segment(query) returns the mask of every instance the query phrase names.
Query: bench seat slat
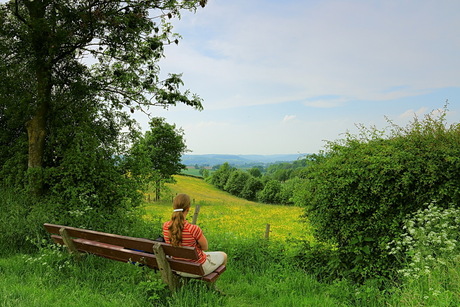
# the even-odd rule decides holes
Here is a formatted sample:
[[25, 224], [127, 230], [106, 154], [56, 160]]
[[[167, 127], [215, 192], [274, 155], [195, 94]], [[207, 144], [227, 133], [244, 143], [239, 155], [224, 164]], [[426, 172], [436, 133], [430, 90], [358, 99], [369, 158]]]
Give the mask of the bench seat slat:
[[[154, 254], [137, 251], [124, 248], [124, 247], [111, 244], [84, 239], [72, 239], [73, 242], [77, 250], [97, 255], [103, 257], [123, 262], [137, 262], [146, 265], [151, 268], [159, 268]], [[202, 266], [197, 263], [175, 259], [167, 259], [173, 271], [179, 271], [199, 275], [203, 275], [204, 273]], [[52, 235], [53, 242], [63, 245], [65, 244], [61, 236]]]
[[211, 273], [207, 275], [200, 278], [202, 280], [208, 282], [215, 282], [226, 269], [226, 266], [222, 265], [215, 270]]
[[201, 278], [200, 279], [207, 282], [211, 282], [211, 283], [218, 279], [219, 276], [220, 275], [214, 272], [211, 273]]
[[[130, 237], [95, 231], [82, 229], [66, 226], [45, 223], [44, 226], [49, 233], [59, 235], [59, 230], [64, 227], [70, 237], [80, 238], [115, 245], [127, 248], [145, 251], [149, 253], [153, 253], [153, 244], [158, 242], [152, 240], [141, 238]], [[198, 260], [199, 256], [195, 248], [191, 247], [175, 247], [165, 243], [160, 242], [166, 254], [170, 256], [194, 260]]]

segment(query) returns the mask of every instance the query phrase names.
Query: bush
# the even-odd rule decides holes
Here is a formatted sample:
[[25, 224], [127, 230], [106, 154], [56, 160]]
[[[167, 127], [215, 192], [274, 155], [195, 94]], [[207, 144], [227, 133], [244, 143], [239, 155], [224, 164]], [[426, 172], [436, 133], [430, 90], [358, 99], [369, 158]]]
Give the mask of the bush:
[[39, 198], [32, 197], [27, 192], [1, 186], [0, 195], [0, 247], [0, 254], [29, 253], [35, 252], [46, 242], [50, 240], [43, 226], [44, 223], [54, 223], [131, 236], [151, 238], [157, 238], [161, 231], [161, 221], [152, 222], [146, 221], [141, 217], [145, 214], [141, 209], [123, 206], [93, 207], [89, 203], [78, 206], [77, 202], [73, 207], [72, 202], [66, 203], [59, 197], [48, 196]]
[[241, 192], [240, 197], [250, 200], [256, 200], [257, 194], [259, 191], [263, 189], [263, 185], [262, 181], [258, 178], [251, 176], [250, 176], [246, 182]]
[[259, 201], [266, 203], [270, 203], [275, 204], [280, 203], [280, 201], [281, 183], [278, 181], [273, 179], [268, 181], [267, 182], [262, 190], [258, 192], [257, 197]]
[[244, 171], [239, 170], [235, 170], [233, 171], [232, 171], [224, 187], [224, 190], [235, 196], [240, 196], [243, 189], [251, 176], [250, 174]]
[[20, 251], [33, 249], [33, 244], [25, 238], [31, 237], [33, 225], [35, 225], [32, 211], [33, 207], [27, 195], [21, 193], [15, 190], [1, 187], [0, 194], [0, 231], [1, 235], [0, 238], [1, 254], [8, 254]]
[[403, 232], [399, 238], [391, 242], [387, 248], [391, 249], [389, 254], [394, 254], [406, 265], [399, 271], [403, 276], [403, 278], [410, 280], [418, 279], [419, 277], [429, 275], [434, 268], [445, 266], [448, 263], [453, 259], [460, 257], [460, 208], [442, 208], [433, 202], [426, 209], [418, 210], [415, 214], [411, 215], [404, 221]]
[[460, 196], [460, 128], [458, 124], [447, 126], [445, 122], [446, 109], [438, 116], [429, 113], [423, 120], [414, 119], [405, 129], [394, 125], [390, 131], [380, 131], [374, 128], [368, 129], [361, 127], [361, 134], [357, 136], [348, 134], [344, 140], [329, 143], [327, 151], [320, 156], [315, 157], [303, 174], [304, 178], [302, 188], [297, 190], [295, 196], [296, 204], [306, 206], [306, 215], [314, 228], [317, 239], [337, 246], [343, 274], [359, 281], [378, 275], [388, 276], [394, 272], [396, 262], [394, 256], [386, 250], [387, 243], [399, 236], [406, 215], [427, 207], [432, 200], [437, 200], [439, 204], [458, 203]]

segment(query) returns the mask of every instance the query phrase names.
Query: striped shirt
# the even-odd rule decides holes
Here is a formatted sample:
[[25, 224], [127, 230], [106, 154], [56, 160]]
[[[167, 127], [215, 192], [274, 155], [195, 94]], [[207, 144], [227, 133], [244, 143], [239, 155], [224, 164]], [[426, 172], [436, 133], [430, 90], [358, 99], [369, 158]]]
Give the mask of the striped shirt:
[[[199, 256], [198, 260], [183, 259], [188, 261], [200, 263], [204, 263], [206, 260], [206, 254], [202, 250], [198, 244], [198, 240], [203, 236], [203, 232], [199, 226], [191, 224], [187, 221], [184, 221], [184, 227], [182, 233], [182, 242], [180, 246], [185, 246], [196, 247]], [[163, 232], [164, 238], [166, 243], [170, 244], [171, 242], [169, 236], [169, 229], [168, 229], [172, 222], [168, 221], [163, 224]]]

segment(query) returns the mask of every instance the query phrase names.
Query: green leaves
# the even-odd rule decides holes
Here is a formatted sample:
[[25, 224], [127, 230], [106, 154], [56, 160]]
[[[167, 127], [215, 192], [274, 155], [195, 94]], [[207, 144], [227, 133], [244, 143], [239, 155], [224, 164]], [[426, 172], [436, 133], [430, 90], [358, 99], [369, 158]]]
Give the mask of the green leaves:
[[180, 173], [185, 167], [181, 162], [182, 154], [186, 152], [187, 148], [185, 143], [183, 130], [178, 128], [174, 125], [166, 123], [164, 118], [153, 118], [150, 123], [150, 130], [136, 140], [131, 149], [129, 154], [126, 158], [126, 167], [129, 173], [144, 186], [153, 181], [156, 185], [156, 193], [158, 198], [161, 188], [161, 184], [172, 179], [172, 175]]
[[460, 203], [460, 166], [457, 159], [460, 155], [460, 130], [458, 125], [447, 126], [444, 120], [445, 109], [439, 116], [428, 115], [422, 120], [416, 119], [406, 127], [402, 128], [393, 125], [389, 131], [380, 131], [374, 128], [361, 130], [358, 136], [347, 134], [345, 139], [329, 143], [328, 151], [313, 161], [305, 171], [301, 190], [297, 190], [294, 198], [298, 205], [306, 206], [306, 215], [315, 229], [316, 237], [322, 241], [337, 244], [344, 266], [357, 279], [363, 278], [367, 274], [387, 273], [395, 265], [392, 257], [384, 247], [391, 240], [401, 232], [401, 224], [406, 215], [422, 208], [433, 200], [438, 200], [440, 204]]

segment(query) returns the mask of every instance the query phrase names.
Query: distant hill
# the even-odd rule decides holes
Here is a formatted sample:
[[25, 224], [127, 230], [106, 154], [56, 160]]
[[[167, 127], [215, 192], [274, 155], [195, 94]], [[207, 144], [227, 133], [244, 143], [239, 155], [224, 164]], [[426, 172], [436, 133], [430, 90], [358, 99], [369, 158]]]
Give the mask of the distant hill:
[[250, 164], [268, 164], [280, 162], [291, 162], [296, 160], [305, 156], [307, 154], [288, 154], [266, 155], [235, 155], [215, 154], [211, 154], [197, 155], [190, 154], [182, 156], [182, 163], [186, 165], [207, 165], [212, 166], [222, 164], [226, 162], [232, 165], [239, 166]]

